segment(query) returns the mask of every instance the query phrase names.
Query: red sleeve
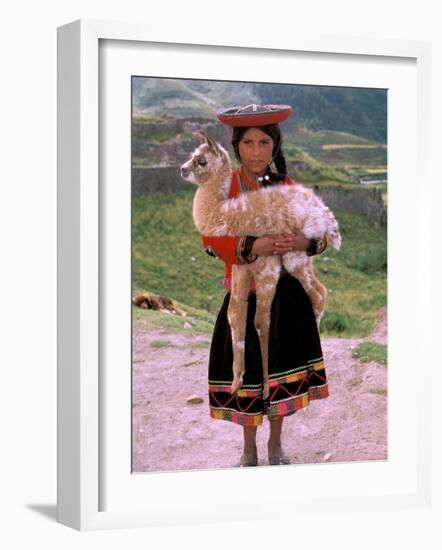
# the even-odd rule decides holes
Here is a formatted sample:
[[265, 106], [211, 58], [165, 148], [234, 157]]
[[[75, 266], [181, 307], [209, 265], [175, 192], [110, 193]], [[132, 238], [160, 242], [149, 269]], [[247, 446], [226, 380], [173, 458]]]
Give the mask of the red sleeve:
[[286, 185], [291, 185], [297, 183], [293, 179], [287, 176], [286, 176], [283, 182], [282, 183]]
[[[245, 263], [241, 256], [241, 244], [244, 240], [244, 237], [230, 236], [212, 237], [201, 235], [203, 245], [206, 251], [206, 252], [219, 258], [225, 263], [227, 272], [230, 272], [230, 264], [238, 264]], [[229, 193], [229, 197], [233, 197], [238, 196], [240, 192], [237, 177], [236, 178], [238, 170], [234, 170], [232, 173], [232, 178]]]
[[205, 249], [208, 253], [217, 256], [224, 262], [228, 264], [240, 264], [245, 263], [238, 258], [238, 248], [241, 238], [232, 236], [212, 237], [201, 235], [202, 242]]

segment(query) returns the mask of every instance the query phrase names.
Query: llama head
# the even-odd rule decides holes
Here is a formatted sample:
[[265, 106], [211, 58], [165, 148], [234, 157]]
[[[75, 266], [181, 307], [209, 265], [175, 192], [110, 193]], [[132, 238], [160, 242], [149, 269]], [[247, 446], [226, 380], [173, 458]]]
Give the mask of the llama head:
[[192, 134], [201, 141], [201, 145], [192, 153], [191, 157], [186, 163], [181, 166], [181, 177], [185, 180], [200, 186], [205, 184], [206, 182], [218, 180], [220, 176], [225, 177], [226, 173], [230, 179], [230, 170], [231, 170], [229, 158], [227, 152], [215, 141], [202, 131], [197, 131]]

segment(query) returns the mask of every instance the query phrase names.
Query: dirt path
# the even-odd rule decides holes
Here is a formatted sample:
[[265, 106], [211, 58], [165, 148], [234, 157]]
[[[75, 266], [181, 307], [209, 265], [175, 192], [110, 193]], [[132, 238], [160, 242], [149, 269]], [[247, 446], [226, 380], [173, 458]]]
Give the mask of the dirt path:
[[[146, 331], [135, 329], [133, 337], [133, 471], [138, 472], [225, 468], [234, 466], [238, 461], [242, 447], [242, 428], [229, 422], [212, 420], [208, 414], [207, 381], [208, 337], [172, 333], [164, 331]], [[322, 340], [330, 392], [328, 399], [313, 402], [305, 409], [288, 418], [284, 424], [283, 441], [285, 451], [293, 463], [307, 463], [379, 460], [387, 459], [387, 369], [382, 365], [372, 362], [363, 364], [352, 358], [352, 349], [362, 341], [368, 340], [386, 344], [387, 336], [386, 309], [379, 311], [377, 324], [371, 336], [363, 339], [326, 338]], [[257, 435], [259, 465], [266, 465], [266, 444], [269, 428], [266, 418]], [[201, 397], [202, 403], [188, 404], [187, 399], [193, 395]]]

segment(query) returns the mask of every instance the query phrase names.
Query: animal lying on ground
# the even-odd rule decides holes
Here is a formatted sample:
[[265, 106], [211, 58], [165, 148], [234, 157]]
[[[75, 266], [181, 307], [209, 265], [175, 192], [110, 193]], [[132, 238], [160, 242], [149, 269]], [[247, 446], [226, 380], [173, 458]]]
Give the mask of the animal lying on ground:
[[[236, 198], [228, 198], [231, 181], [231, 164], [227, 151], [202, 131], [193, 134], [203, 142], [193, 153], [188, 161], [181, 166], [181, 175], [185, 180], [198, 185], [193, 204], [193, 217], [195, 225], [199, 232], [207, 236], [233, 235], [238, 236], [252, 235], [257, 236], [287, 234], [300, 229], [309, 239], [326, 237], [332, 247], [339, 250], [342, 241], [337, 221], [331, 211], [313, 191], [299, 184], [271, 186], [245, 193]], [[314, 274], [312, 260], [304, 251], [295, 251], [279, 256], [260, 256], [252, 263], [232, 266], [231, 295], [228, 310], [228, 318], [231, 330], [233, 353], [233, 379], [231, 387], [232, 395], [241, 387], [244, 373], [244, 353], [248, 294], [253, 276], [256, 290], [256, 310], [254, 322], [260, 341], [263, 372], [263, 399], [269, 396], [268, 359], [268, 348], [271, 307], [281, 269], [281, 260], [287, 272], [299, 280], [310, 299], [318, 328], [325, 306], [327, 291]]]
[[186, 312], [177, 306], [172, 299], [164, 296], [147, 293], [140, 293], [135, 295], [132, 299], [132, 303], [137, 306], [144, 309], [150, 309], [162, 312], [172, 313], [177, 315], [186, 316]]

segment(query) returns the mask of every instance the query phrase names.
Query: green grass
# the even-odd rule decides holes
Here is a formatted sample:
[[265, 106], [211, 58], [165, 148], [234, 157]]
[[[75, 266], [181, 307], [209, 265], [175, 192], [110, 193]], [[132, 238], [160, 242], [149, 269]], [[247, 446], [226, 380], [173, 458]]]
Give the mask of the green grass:
[[191, 213], [192, 209], [193, 190], [171, 195], [152, 195], [135, 198], [133, 204], [133, 289], [145, 290], [169, 296], [178, 301], [216, 314], [224, 294], [224, 290], [219, 283], [223, 276], [222, 263], [210, 257], [204, 252], [199, 234], [194, 226]]
[[[344, 132], [339, 132], [327, 130], [314, 131], [303, 128], [287, 135], [284, 144], [290, 143], [289, 147], [293, 146], [301, 149], [307, 154], [319, 163], [335, 168], [346, 168], [351, 165], [366, 166], [383, 166], [386, 170], [387, 162], [387, 151], [382, 144]], [[336, 149], [324, 149], [323, 145], [343, 145], [341, 144], [356, 145], [374, 145], [378, 147], [374, 148], [368, 148], [354, 149], [350, 148]], [[284, 145], [284, 152], [286, 149], [286, 145]]]
[[[215, 320], [215, 315], [209, 313], [209, 312], [181, 304], [176, 304], [187, 312], [187, 317], [180, 316], [147, 309], [143, 309], [136, 306], [132, 306], [132, 317], [134, 326], [143, 328], [149, 330], [166, 330], [171, 332], [184, 333], [191, 335], [197, 335], [212, 336]], [[200, 347], [199, 344], [195, 343], [195, 347]], [[200, 346], [203, 347], [203, 342]]]
[[[329, 165], [325, 165], [314, 158], [303, 149], [292, 144], [286, 144], [284, 147], [284, 152], [289, 168], [290, 176], [294, 179], [306, 183], [317, 183], [326, 180], [341, 183], [353, 183], [347, 172], [337, 167], [333, 167]], [[298, 169], [294, 166], [289, 164], [294, 161], [299, 161], [305, 164], [306, 168], [302, 169]]]
[[349, 382], [352, 387], [355, 387], [361, 384], [363, 380], [362, 377], [358, 376], [357, 376], [353, 378]]
[[151, 131], [147, 132], [141, 131], [137, 132], [136, 139], [144, 141], [150, 143], [163, 143], [170, 140], [172, 138], [177, 134], [173, 131], [168, 129], [162, 129], [160, 130], [156, 130], [153, 134]]
[[374, 388], [369, 388], [367, 391], [370, 393], [379, 395], [383, 395], [385, 396], [387, 395], [387, 391], [385, 388], [381, 388], [373, 387]]
[[[135, 197], [133, 203], [133, 292], [146, 291], [169, 296], [181, 304], [195, 323], [188, 332], [211, 334], [215, 318], [226, 292], [220, 283], [223, 278], [223, 263], [204, 252], [199, 235], [194, 226], [191, 214], [192, 210], [193, 190], [170, 195], [154, 195]], [[375, 229], [365, 216], [336, 211], [343, 239], [342, 249], [339, 253], [329, 248], [320, 256], [314, 258], [315, 271], [322, 282], [329, 289], [327, 308], [321, 323], [321, 335], [327, 336], [363, 337], [369, 335], [373, 327], [377, 311], [386, 304], [386, 229]], [[164, 325], [172, 330], [183, 330], [183, 325], [189, 321], [182, 317], [134, 308], [134, 320], [154, 328], [160, 328]]]
[[165, 340], [155, 340], [150, 343], [150, 347], [155, 348], [175, 347], [176, 347], [171, 341]]
[[309, 143], [318, 148], [322, 148], [323, 145], [335, 144], [370, 145], [375, 144], [375, 142], [359, 136], [345, 132], [329, 130], [318, 130], [318, 131], [303, 129], [302, 131], [298, 130], [294, 135], [294, 139], [298, 142], [303, 143]]
[[140, 168], [156, 166], [158, 164], [153, 160], [145, 158], [134, 157], [132, 163], [132, 168], [137, 168], [142, 167]]
[[209, 347], [210, 347], [210, 341], [197, 341], [193, 343], [192, 342], [191, 348], [194, 349], [205, 349]]
[[344, 166], [349, 164], [354, 165], [376, 166], [380, 165], [385, 166], [387, 165], [387, 150], [381, 147], [371, 149], [367, 148], [355, 149], [350, 148], [346, 149], [327, 149], [317, 153], [317, 157], [323, 162], [334, 166], [339, 165]]
[[352, 352], [352, 356], [360, 361], [360, 362], [365, 363], [370, 361], [374, 361], [382, 364], [386, 366], [387, 364], [387, 346], [373, 342], [363, 342], [356, 347]]
[[141, 123], [145, 122], [152, 123], [161, 123], [176, 119], [176, 117], [172, 115], [152, 115], [134, 114], [132, 118], [133, 123], [141, 122]]
[[343, 241], [341, 251], [337, 252], [329, 248], [320, 256], [314, 258], [315, 271], [322, 282], [329, 290], [327, 307], [321, 323], [321, 333], [325, 335], [336, 335], [361, 337], [370, 334], [375, 322], [376, 312], [386, 304], [387, 280], [387, 254], [386, 229], [375, 229], [365, 216], [357, 215], [346, 212], [336, 212], [339, 223]]
[[346, 184], [353, 184], [354, 182], [347, 172], [338, 168], [335, 169], [329, 166], [321, 165], [315, 167], [310, 167], [306, 170], [301, 170], [294, 168], [290, 168], [290, 176], [296, 181], [303, 183], [320, 183], [323, 181]]
[[182, 365], [182, 366], [186, 368], [195, 366], [196, 365], [200, 364], [201, 360], [199, 358], [198, 360], [192, 361], [189, 362]]

